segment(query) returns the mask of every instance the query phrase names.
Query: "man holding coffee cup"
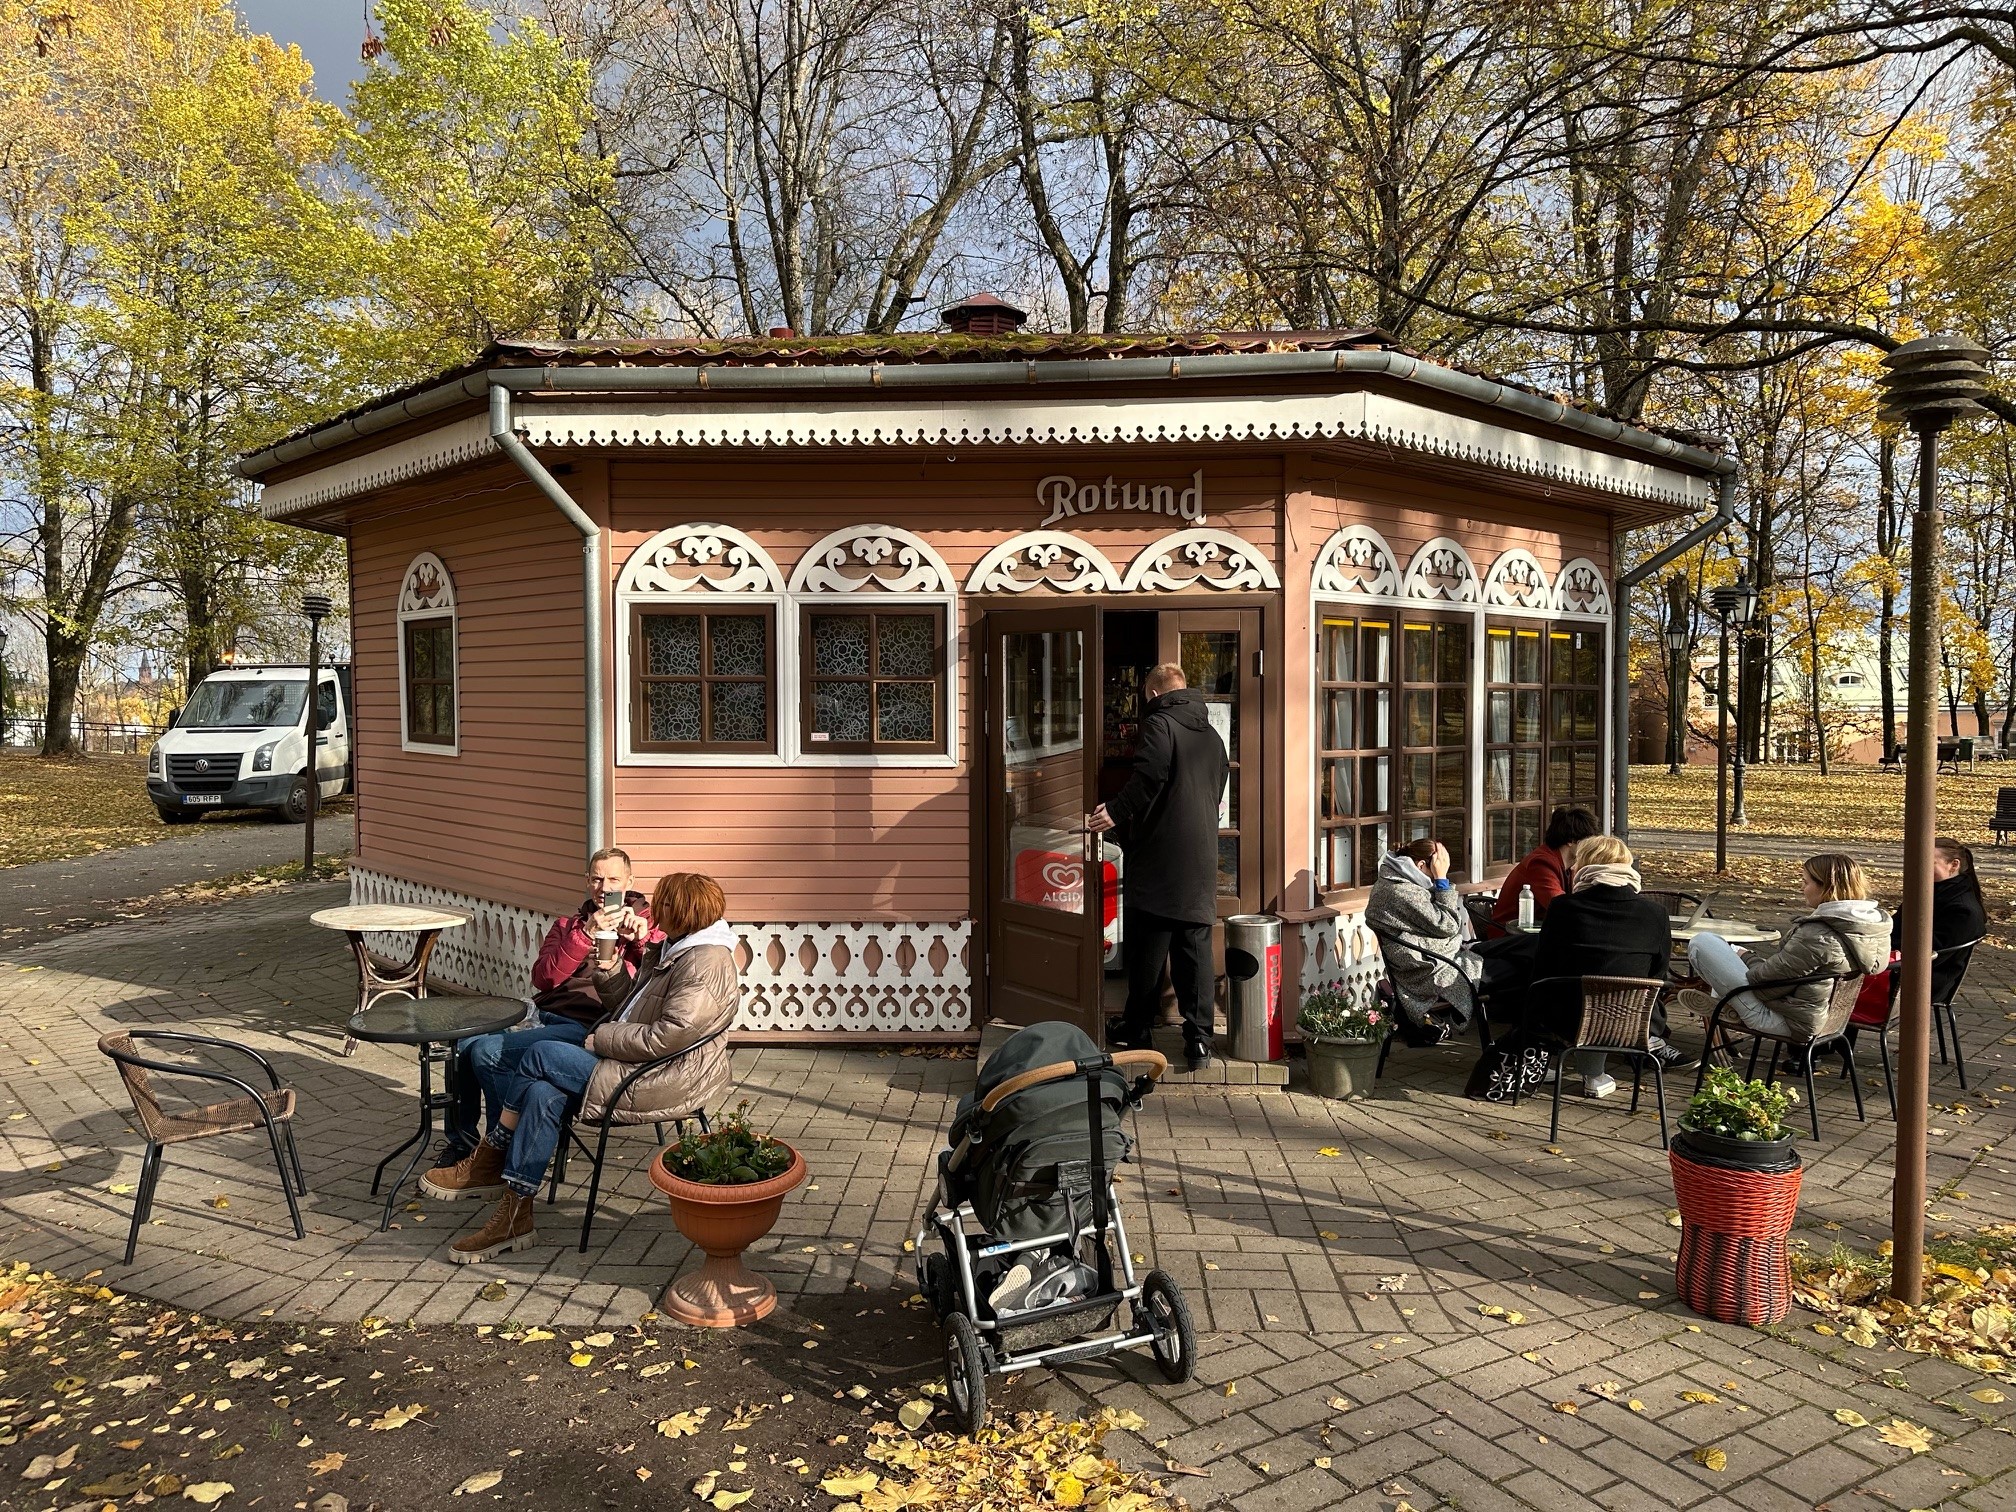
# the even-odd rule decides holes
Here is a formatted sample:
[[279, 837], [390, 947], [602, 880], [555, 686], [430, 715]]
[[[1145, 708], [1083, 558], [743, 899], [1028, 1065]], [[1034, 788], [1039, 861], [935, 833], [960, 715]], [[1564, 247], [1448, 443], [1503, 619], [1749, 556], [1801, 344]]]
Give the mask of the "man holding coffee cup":
[[422, 1177], [422, 1191], [438, 1199], [497, 1196], [502, 1190], [502, 1159], [482, 1136], [485, 1127], [496, 1125], [501, 1109], [497, 1091], [500, 1081], [533, 1046], [554, 1040], [580, 1045], [607, 1012], [594, 980], [599, 971], [605, 978], [613, 964], [634, 977], [649, 945], [663, 938], [652, 926], [647, 896], [631, 888], [633, 868], [627, 853], [611, 847], [590, 857], [587, 898], [574, 914], [555, 921], [545, 938], [532, 973], [534, 994], [528, 1019], [508, 1031], [462, 1041], [457, 1047], [459, 1102], [451, 1113], [447, 1144], [438, 1166]]

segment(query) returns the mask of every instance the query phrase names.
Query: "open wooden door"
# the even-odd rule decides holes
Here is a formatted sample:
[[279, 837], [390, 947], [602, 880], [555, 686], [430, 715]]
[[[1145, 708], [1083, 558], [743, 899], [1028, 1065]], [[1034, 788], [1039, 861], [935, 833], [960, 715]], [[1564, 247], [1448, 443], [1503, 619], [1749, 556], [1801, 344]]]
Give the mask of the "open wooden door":
[[1104, 1042], [1099, 983], [1106, 931], [1116, 904], [1115, 872], [1099, 839], [1085, 832], [1085, 818], [1094, 805], [1098, 755], [1099, 617], [1096, 608], [1064, 607], [990, 612], [986, 618], [984, 739], [987, 747], [987, 998], [990, 1015], [1019, 1024], [1062, 1020], [1078, 1024], [1096, 1042]]
[[1186, 610], [1162, 611], [1159, 625], [1161, 660], [1182, 666], [1188, 687], [1204, 696], [1212, 723], [1226, 746], [1230, 760], [1229, 783], [1220, 807], [1217, 888], [1218, 917], [1257, 912], [1260, 904], [1261, 757], [1262, 702], [1259, 663], [1261, 615], [1258, 610]]

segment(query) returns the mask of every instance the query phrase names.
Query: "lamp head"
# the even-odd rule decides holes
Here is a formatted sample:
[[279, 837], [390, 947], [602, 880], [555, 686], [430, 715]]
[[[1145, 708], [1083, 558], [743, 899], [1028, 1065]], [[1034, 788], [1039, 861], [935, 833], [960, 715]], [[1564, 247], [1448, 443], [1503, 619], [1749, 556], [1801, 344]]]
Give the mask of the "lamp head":
[[307, 594], [302, 597], [300, 605], [301, 611], [313, 622], [318, 622], [332, 613], [333, 603], [329, 596], [318, 594]]
[[1936, 334], [1905, 343], [1881, 359], [1886, 370], [1880, 380], [1883, 390], [1878, 412], [1879, 419], [1903, 423], [1921, 434], [1934, 433], [1948, 428], [1955, 420], [1982, 411], [1977, 397], [1987, 391], [1986, 350], [1963, 338]]

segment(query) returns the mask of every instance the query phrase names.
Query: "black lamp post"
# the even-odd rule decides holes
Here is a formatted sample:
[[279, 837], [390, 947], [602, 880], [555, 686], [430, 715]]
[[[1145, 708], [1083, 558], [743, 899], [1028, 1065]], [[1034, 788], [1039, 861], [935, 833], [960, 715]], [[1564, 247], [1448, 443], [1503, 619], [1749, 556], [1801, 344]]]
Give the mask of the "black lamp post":
[[1669, 654], [1669, 716], [1668, 749], [1669, 774], [1677, 775], [1686, 761], [1686, 723], [1688, 667], [1692, 636], [1690, 595], [1685, 574], [1675, 573], [1667, 581], [1668, 615], [1663, 640]]
[[307, 667], [307, 691], [304, 723], [306, 752], [305, 769], [307, 800], [304, 834], [303, 880], [312, 880], [314, 867], [316, 815], [319, 807], [319, 749], [322, 738], [319, 714], [319, 629], [321, 621], [331, 613], [333, 605], [328, 595], [308, 594], [301, 599], [301, 610], [310, 620], [310, 634]]
[[1937, 706], [1934, 692], [1939, 676], [1939, 605], [1940, 518], [1936, 487], [1937, 435], [1958, 419], [1979, 410], [1977, 397], [1986, 391], [1985, 350], [1958, 337], [1930, 336], [1904, 344], [1886, 356], [1879, 419], [1908, 424], [1919, 443], [1919, 494], [1912, 521], [1906, 731], [1906, 777], [1902, 916], [1899, 1059], [1897, 1069], [1897, 1136], [1893, 1190], [1892, 1296], [1914, 1308], [1922, 1299], [1931, 1013], [1933, 843], [1936, 819]]
[[0, 625], [0, 747], [6, 744], [8, 729], [7, 676], [8, 669], [6, 656], [9, 632], [4, 625]]
[[1749, 708], [1746, 671], [1751, 630], [1761, 596], [1744, 571], [1740, 571], [1733, 588], [1733, 612], [1736, 637], [1735, 738], [1732, 761], [1732, 792], [1729, 822], [1734, 827], [1747, 827], [1746, 788], [1747, 737], [1755, 712]]
[[[1711, 590], [1709, 604], [1718, 621], [1718, 701], [1717, 732], [1718, 754], [1716, 872], [1727, 871], [1727, 833], [1730, 822], [1730, 682], [1729, 641], [1732, 626], [1744, 625], [1755, 610], [1757, 593], [1741, 569], [1735, 583]], [[1741, 793], [1742, 755], [1740, 744], [1741, 718], [1741, 691], [1738, 687], [1738, 718], [1739, 742], [1735, 754], [1736, 792]]]

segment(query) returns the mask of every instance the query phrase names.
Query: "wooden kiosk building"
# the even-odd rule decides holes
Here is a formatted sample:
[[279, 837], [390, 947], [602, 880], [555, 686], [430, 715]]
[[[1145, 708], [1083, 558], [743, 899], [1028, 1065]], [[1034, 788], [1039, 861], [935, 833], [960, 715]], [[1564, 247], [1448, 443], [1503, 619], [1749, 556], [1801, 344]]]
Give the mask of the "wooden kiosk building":
[[989, 1018], [1071, 1017], [1098, 1036], [1101, 972], [1117, 963], [1125, 855], [1078, 834], [1084, 812], [1125, 778], [1145, 669], [1175, 659], [1209, 698], [1235, 761], [1218, 852], [1222, 911], [1282, 914], [1287, 989], [1375, 972], [1377, 951], [1355, 912], [1385, 845], [1427, 833], [1448, 843], [1461, 879], [1488, 880], [1533, 845], [1549, 805], [1575, 799], [1608, 811], [1620, 685], [1612, 543], [1620, 528], [1726, 507], [1730, 461], [1688, 438], [1635, 427], [1400, 352], [1376, 330], [1087, 338], [955, 332], [924, 337], [500, 344], [470, 368], [386, 398], [243, 461], [269, 517], [342, 535], [349, 545], [356, 694], [357, 901], [438, 902], [474, 915], [435, 955], [440, 975], [486, 991], [522, 991], [547, 919], [576, 905], [585, 852], [619, 843], [645, 878], [689, 868], [720, 878], [746, 952], [744, 1029], [927, 1035], [966, 1031]]

